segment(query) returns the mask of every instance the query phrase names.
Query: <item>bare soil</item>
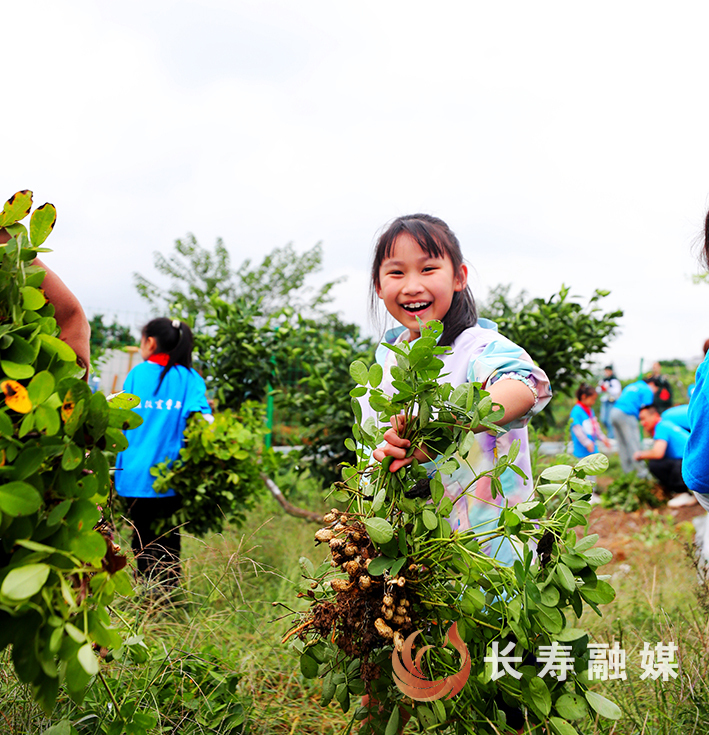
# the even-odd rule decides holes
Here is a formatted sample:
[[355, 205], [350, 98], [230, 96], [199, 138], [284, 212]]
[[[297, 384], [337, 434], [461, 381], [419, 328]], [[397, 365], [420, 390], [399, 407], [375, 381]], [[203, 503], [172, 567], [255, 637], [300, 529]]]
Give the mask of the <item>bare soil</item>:
[[[694, 518], [706, 513], [698, 504], [674, 509], [663, 505], [657, 508], [642, 508], [633, 512], [626, 512], [621, 510], [604, 508], [598, 505], [593, 508], [590, 518], [589, 533], [595, 533], [599, 535], [599, 545], [610, 550], [614, 555], [614, 563], [625, 561], [633, 546], [637, 551], [638, 535], [642, 536], [643, 529], [655, 522], [659, 516], [671, 516], [676, 526], [686, 522], [691, 523]], [[658, 486], [655, 491], [659, 498], [666, 500], [663, 496], [662, 490]], [[603, 490], [602, 483], [598, 482]]]

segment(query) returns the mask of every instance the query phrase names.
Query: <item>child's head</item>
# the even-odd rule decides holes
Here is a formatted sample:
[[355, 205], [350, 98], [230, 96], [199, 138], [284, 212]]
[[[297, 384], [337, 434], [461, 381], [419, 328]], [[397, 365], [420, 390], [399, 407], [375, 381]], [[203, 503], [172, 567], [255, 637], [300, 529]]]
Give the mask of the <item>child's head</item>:
[[585, 406], [590, 407], [595, 403], [597, 396], [597, 392], [595, 387], [584, 383], [577, 389], [576, 394], [577, 401]]
[[450, 345], [463, 330], [477, 324], [477, 310], [473, 296], [467, 284], [467, 272], [458, 240], [445, 222], [428, 214], [415, 214], [400, 217], [392, 222], [378, 239], [373, 258], [371, 295], [372, 311], [376, 311], [377, 298], [381, 298], [390, 314], [409, 329], [412, 339], [419, 335], [417, 316], [423, 323], [436, 319], [443, 321], [444, 329], [439, 344]]
[[145, 360], [154, 354], [168, 354], [168, 360], [160, 376], [158, 387], [162, 384], [163, 378], [174, 365], [182, 365], [187, 368], [192, 368], [192, 354], [194, 341], [191, 329], [185, 322], [162, 317], [151, 320], [143, 328], [141, 334], [141, 354]]

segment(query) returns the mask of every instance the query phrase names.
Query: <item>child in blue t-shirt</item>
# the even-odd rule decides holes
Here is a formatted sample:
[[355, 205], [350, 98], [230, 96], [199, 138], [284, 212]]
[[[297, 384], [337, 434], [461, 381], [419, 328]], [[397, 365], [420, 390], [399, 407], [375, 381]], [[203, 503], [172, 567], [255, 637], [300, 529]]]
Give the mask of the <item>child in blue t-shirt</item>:
[[158, 535], [152, 530], [154, 520], [170, 517], [179, 507], [179, 498], [172, 489], [159, 496], [153, 489], [154, 477], [149, 473], [152, 467], [162, 462], [176, 460], [183, 444], [187, 418], [193, 413], [212, 414], [207, 402], [205, 381], [192, 367], [193, 335], [187, 323], [166, 318], [156, 318], [143, 327], [140, 349], [144, 362], [130, 371], [123, 386], [124, 390], [139, 397], [141, 401], [135, 410], [143, 419], [143, 424], [128, 433], [129, 447], [118, 455], [115, 477], [117, 494], [128, 499], [128, 513], [134, 529], [132, 544], [140, 575], [154, 577], [166, 588], [176, 587], [180, 576], [180, 535], [173, 529]]
[[598, 393], [594, 387], [583, 383], [576, 392], [577, 402], [570, 413], [571, 425], [571, 433], [573, 444], [573, 453], [576, 458], [583, 458], [598, 451], [597, 442], [601, 441], [610, 448], [610, 442], [603, 432], [592, 408], [597, 399]]

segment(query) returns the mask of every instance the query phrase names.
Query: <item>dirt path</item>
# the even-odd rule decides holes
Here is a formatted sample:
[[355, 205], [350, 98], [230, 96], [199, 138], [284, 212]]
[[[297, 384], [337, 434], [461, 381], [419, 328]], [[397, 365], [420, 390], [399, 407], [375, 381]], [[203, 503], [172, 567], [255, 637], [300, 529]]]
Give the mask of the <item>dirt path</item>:
[[630, 545], [637, 545], [639, 536], [652, 531], [654, 526], [662, 524], [670, 528], [687, 522], [691, 523], [692, 519], [703, 514], [703, 510], [699, 505], [672, 509], [665, 506], [653, 509], [642, 508], [633, 512], [627, 512], [595, 506], [590, 516], [589, 533], [596, 533], [600, 536], [598, 545], [613, 551], [614, 557], [614, 562], [622, 562], [627, 558]]

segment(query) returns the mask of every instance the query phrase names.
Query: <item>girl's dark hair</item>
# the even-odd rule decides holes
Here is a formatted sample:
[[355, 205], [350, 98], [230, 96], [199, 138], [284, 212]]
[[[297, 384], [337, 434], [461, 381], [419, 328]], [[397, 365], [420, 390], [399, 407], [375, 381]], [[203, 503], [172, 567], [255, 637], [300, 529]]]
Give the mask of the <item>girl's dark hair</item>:
[[[429, 257], [441, 258], [447, 255], [451, 261], [456, 275], [460, 274], [463, 257], [458, 239], [443, 220], [427, 214], [420, 213], [400, 217], [394, 220], [378, 239], [374, 254], [371, 273], [370, 300], [372, 313], [376, 313], [377, 299], [377, 290], [380, 285], [379, 271], [383, 261], [391, 256], [397, 238], [404, 233], [412, 237]], [[443, 320], [444, 330], [439, 341], [440, 346], [450, 346], [462, 331], [477, 324], [478, 318], [475, 300], [467, 283], [465, 288], [454, 293], [450, 307]]]
[[708, 211], [705, 219], [704, 236], [704, 240], [701, 255], [701, 260], [704, 266], [709, 270], [709, 211]]
[[156, 341], [158, 353], [167, 353], [168, 361], [161, 373], [156, 390], [159, 389], [167, 372], [175, 365], [182, 365], [187, 368], [192, 368], [192, 354], [194, 342], [192, 332], [187, 323], [163, 317], [151, 320], [142, 329], [143, 338], [153, 337]]
[[576, 397], [579, 402], [585, 397], [589, 395], [597, 393], [596, 388], [588, 384], [582, 383], [575, 393]]

